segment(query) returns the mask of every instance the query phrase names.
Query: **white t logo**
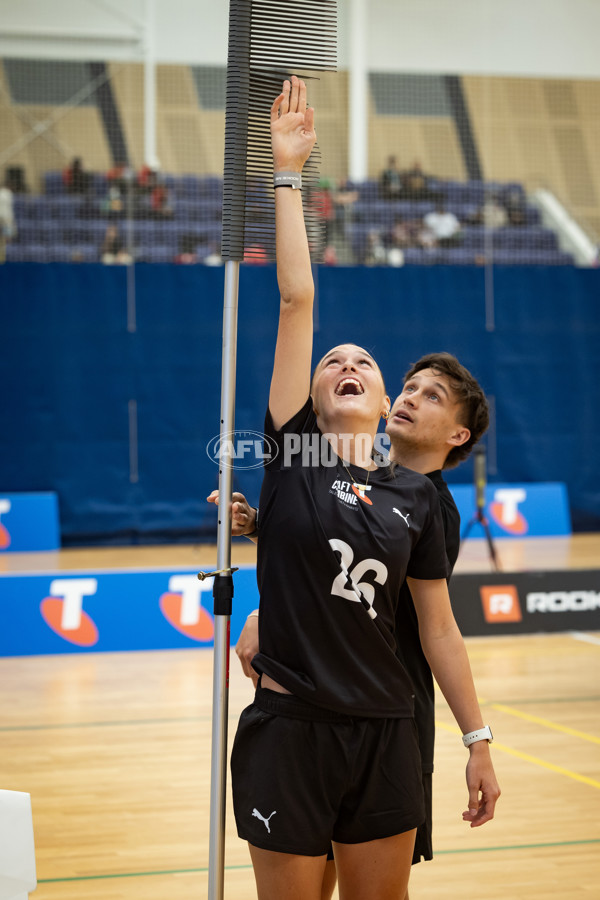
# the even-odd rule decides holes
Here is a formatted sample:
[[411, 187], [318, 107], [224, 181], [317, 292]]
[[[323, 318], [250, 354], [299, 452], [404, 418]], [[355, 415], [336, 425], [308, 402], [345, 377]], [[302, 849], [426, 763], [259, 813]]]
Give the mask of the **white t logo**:
[[50, 596], [64, 598], [61, 622], [62, 631], [75, 631], [80, 627], [82, 610], [83, 597], [94, 595], [97, 590], [97, 579], [93, 578], [83, 579], [61, 579], [53, 580], [50, 585]]
[[501, 510], [500, 517], [501, 523], [508, 526], [512, 525], [517, 521], [518, 515], [518, 504], [526, 499], [526, 494], [525, 490], [518, 488], [506, 488], [496, 490], [494, 494], [495, 501], [501, 504]]
[[193, 626], [199, 622], [200, 616], [201, 603], [200, 596], [203, 591], [211, 590], [210, 584], [205, 584], [199, 581], [196, 575], [174, 575], [169, 580], [169, 592], [178, 593], [182, 595], [182, 599], [180, 615], [180, 625]]

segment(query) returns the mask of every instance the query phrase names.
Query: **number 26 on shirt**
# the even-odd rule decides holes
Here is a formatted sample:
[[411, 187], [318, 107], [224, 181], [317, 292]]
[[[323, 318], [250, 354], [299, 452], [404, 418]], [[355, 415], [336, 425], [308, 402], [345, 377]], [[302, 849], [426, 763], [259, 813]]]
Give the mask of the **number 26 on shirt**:
[[334, 579], [331, 590], [331, 594], [365, 605], [369, 615], [373, 620], [378, 615], [374, 608], [375, 588], [370, 582], [360, 580], [369, 572], [374, 572], [374, 580], [377, 584], [384, 585], [388, 576], [387, 567], [381, 562], [371, 557], [358, 562], [352, 567], [354, 552], [347, 543], [339, 539], [330, 539], [329, 543], [333, 551], [340, 554], [340, 574]]

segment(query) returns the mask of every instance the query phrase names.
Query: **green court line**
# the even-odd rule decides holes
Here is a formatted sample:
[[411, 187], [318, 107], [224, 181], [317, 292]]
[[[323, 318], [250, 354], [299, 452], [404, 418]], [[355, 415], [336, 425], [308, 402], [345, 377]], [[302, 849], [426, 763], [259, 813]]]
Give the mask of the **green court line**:
[[[476, 848], [463, 848], [435, 851], [435, 855], [443, 855], [510, 851], [536, 849], [543, 849], [600, 844], [600, 838], [572, 841], [537, 843], [501, 846]], [[38, 884], [62, 883], [123, 878], [146, 877], [170, 875], [201, 874], [209, 872], [207, 867], [196, 868], [122, 873], [112, 873], [108, 874], [46, 879], [38, 879]], [[251, 864], [225, 866], [225, 871], [232, 871], [248, 869], [252, 868]]]
[[[61, 883], [111, 879], [155, 876], [174, 875], [206, 873], [209, 871], [208, 867], [197, 868], [139, 872], [121, 873], [113, 873], [98, 875], [79, 876], [62, 878], [44, 879], [38, 879], [37, 884]], [[251, 864], [233, 866], [226, 866], [224, 870], [231, 871], [252, 868]]]
[[[201, 717], [189, 717], [129, 720], [115, 720], [84, 722], [60, 723], [53, 723], [33, 725], [0, 726], [0, 732], [37, 731], [69, 729], [99, 727], [130, 726], [165, 724], [196, 723], [211, 722], [211, 715]], [[236, 721], [239, 716], [231, 716], [228, 721]]]

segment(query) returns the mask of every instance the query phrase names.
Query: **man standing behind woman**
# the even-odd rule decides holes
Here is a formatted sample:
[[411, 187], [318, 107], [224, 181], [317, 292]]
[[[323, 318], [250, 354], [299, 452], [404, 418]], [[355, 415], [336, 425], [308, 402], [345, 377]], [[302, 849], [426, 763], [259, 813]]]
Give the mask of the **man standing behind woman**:
[[[275, 173], [277, 272], [281, 296], [279, 327], [265, 432], [284, 449], [286, 435], [327, 436], [335, 464], [303, 465], [301, 454], [289, 460], [283, 452], [266, 468], [261, 499], [261, 535], [257, 566], [260, 595], [260, 650], [252, 663], [261, 678], [253, 704], [242, 713], [232, 755], [233, 800], [239, 835], [249, 842], [260, 900], [319, 900], [328, 847], [333, 842], [341, 900], [396, 900], [405, 894], [417, 829], [425, 817], [412, 684], [395, 650], [394, 630], [399, 591], [406, 577], [418, 616], [423, 650], [463, 733], [476, 733], [484, 729], [464, 645], [451, 611], [445, 578], [448, 570], [437, 493], [429, 479], [402, 467], [377, 467], [371, 457], [380, 416], [390, 408], [381, 374], [372, 356], [355, 344], [339, 344], [319, 362], [311, 384], [313, 282], [298, 179], [316, 139], [304, 84], [294, 77], [272, 105], [271, 126]], [[462, 817], [473, 823], [491, 818], [498, 793], [487, 740], [472, 742], [467, 770], [469, 807]]]
[[[460, 516], [441, 472], [456, 466], [467, 458], [488, 427], [489, 407], [483, 390], [471, 373], [451, 353], [430, 353], [417, 361], [405, 375], [403, 389], [393, 406], [385, 431], [391, 440], [390, 457], [394, 462], [427, 475], [434, 485], [439, 497], [443, 523], [447, 558], [452, 571], [458, 556], [460, 540]], [[401, 588], [396, 614], [396, 652], [406, 669], [415, 690], [415, 723], [418, 730], [426, 820], [418, 827], [413, 855], [413, 864], [433, 858], [432, 825], [432, 777], [434, 765], [435, 699], [433, 677], [420, 643], [418, 618], [406, 581]], [[258, 610], [248, 618], [235, 648], [245, 673], [256, 684], [258, 677], [251, 663], [258, 650]], [[232, 534], [258, 538], [256, 510], [249, 506], [243, 494], [235, 493], [232, 499]], [[335, 863], [330, 851], [323, 883], [322, 900], [331, 900], [336, 880]], [[486, 822], [483, 814], [471, 823], [475, 826]], [[212, 502], [219, 502], [216, 490], [208, 499]]]

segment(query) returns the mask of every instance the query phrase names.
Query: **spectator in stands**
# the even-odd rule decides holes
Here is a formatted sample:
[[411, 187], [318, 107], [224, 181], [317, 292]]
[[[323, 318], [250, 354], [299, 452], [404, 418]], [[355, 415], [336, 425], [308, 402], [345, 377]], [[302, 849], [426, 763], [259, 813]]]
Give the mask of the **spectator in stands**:
[[395, 247], [401, 249], [414, 246], [418, 243], [418, 232], [420, 228], [419, 224], [414, 222], [404, 220], [401, 215], [397, 215], [389, 233], [388, 242], [390, 247]]
[[29, 188], [26, 182], [24, 167], [22, 166], [8, 166], [5, 171], [5, 186], [14, 194], [18, 194], [29, 193]]
[[101, 213], [113, 218], [121, 217], [124, 213], [125, 209], [125, 205], [123, 195], [119, 186], [115, 184], [111, 184], [108, 189], [108, 193], [102, 200], [100, 206]]
[[392, 227], [385, 237], [386, 253], [386, 262], [391, 266], [397, 267], [404, 264], [404, 250], [409, 247], [417, 246], [419, 242], [418, 239], [421, 227], [420, 223], [404, 220], [401, 215], [397, 215], [395, 219]]
[[138, 199], [137, 216], [162, 220], [173, 218], [173, 210], [169, 202], [168, 191], [158, 171], [145, 165], [138, 175]]
[[4, 186], [0, 187], [0, 263], [4, 263], [6, 258], [6, 244], [16, 235], [16, 230], [14, 214], [13, 193], [7, 182], [5, 182]]
[[107, 180], [109, 185], [117, 187], [121, 192], [125, 192], [135, 180], [135, 176], [130, 166], [125, 161], [118, 161], [114, 167], [107, 172]]
[[526, 204], [525, 199], [521, 191], [515, 189], [508, 192], [504, 200], [505, 205], [508, 217], [508, 223], [512, 226], [521, 226], [526, 224]]
[[423, 222], [424, 228], [421, 234], [421, 243], [425, 248], [430, 249], [435, 247], [448, 248], [455, 247], [460, 243], [461, 235], [461, 225], [455, 214], [447, 210], [443, 203], [439, 202], [435, 210], [425, 215]]
[[223, 261], [219, 249], [216, 245], [212, 245], [210, 249], [209, 253], [202, 261], [204, 265], [211, 266], [219, 266], [223, 264]]
[[379, 266], [387, 264], [387, 253], [380, 232], [376, 229], [371, 229], [367, 236], [367, 243], [364, 261], [364, 264], [368, 266]]
[[416, 200], [440, 199], [439, 193], [431, 189], [430, 182], [430, 177], [424, 173], [420, 162], [416, 159], [411, 169], [406, 170], [401, 173], [402, 189], [402, 196], [407, 199]]
[[332, 241], [335, 212], [332, 188], [332, 182], [327, 178], [321, 178], [316, 189], [308, 191], [305, 203], [305, 207], [313, 210], [324, 223], [325, 237], [325, 243], [328, 244]]
[[349, 184], [348, 179], [342, 179], [338, 184], [333, 196], [334, 208], [334, 234], [339, 237], [344, 236], [345, 226], [352, 218], [352, 209], [359, 197], [359, 192]]
[[131, 256], [126, 250], [118, 229], [117, 225], [109, 225], [106, 230], [100, 253], [102, 263], [109, 265], [110, 264], [126, 265], [132, 262]]
[[137, 189], [135, 173], [127, 163], [120, 161], [107, 173], [108, 193], [102, 204], [102, 211], [113, 217], [119, 217], [127, 213], [131, 218], [135, 215], [137, 200]]
[[506, 208], [501, 204], [496, 194], [489, 194], [486, 197], [480, 209], [475, 216], [474, 224], [480, 224], [487, 228], [491, 229], [504, 228], [508, 223], [508, 214]]
[[83, 167], [81, 158], [75, 157], [67, 168], [64, 169], [62, 173], [63, 183], [67, 191], [74, 194], [85, 194], [90, 190], [92, 178], [91, 173], [86, 172]]
[[380, 189], [380, 193], [383, 198], [389, 200], [399, 199], [403, 197], [403, 184], [402, 175], [398, 167], [396, 157], [392, 155], [388, 157], [386, 168], [382, 171], [379, 179]]
[[197, 241], [193, 234], [185, 234], [181, 236], [179, 243], [179, 251], [174, 260], [175, 263], [184, 265], [195, 264], [199, 262], [199, 258], [197, 252]]

